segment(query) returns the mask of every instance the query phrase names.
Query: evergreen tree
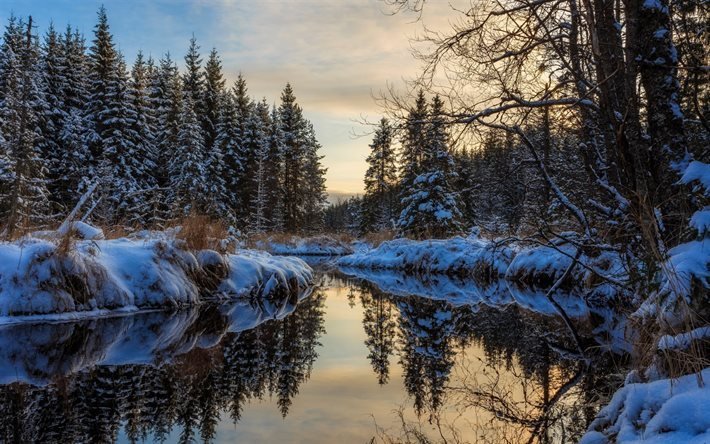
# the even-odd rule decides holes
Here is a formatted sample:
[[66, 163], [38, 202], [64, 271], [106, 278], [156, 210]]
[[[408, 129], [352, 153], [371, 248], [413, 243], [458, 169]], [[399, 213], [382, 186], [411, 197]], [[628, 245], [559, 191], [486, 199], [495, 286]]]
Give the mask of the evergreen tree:
[[189, 94], [185, 94], [182, 106], [176, 151], [170, 167], [171, 201], [175, 207], [177, 214], [186, 215], [193, 211], [199, 212], [204, 210], [208, 186], [206, 182], [206, 170], [204, 162], [204, 143], [199, 122], [194, 110], [194, 105]]
[[222, 65], [216, 49], [213, 48], [210, 53], [205, 66], [204, 77], [205, 82], [204, 93], [202, 100], [204, 105], [201, 120], [203, 126], [205, 146], [209, 149], [213, 148], [217, 135], [217, 128], [220, 108], [224, 91], [225, 81], [222, 72]]
[[62, 96], [64, 100], [63, 108], [65, 115], [60, 135], [59, 151], [52, 161], [51, 166], [54, 175], [52, 183], [52, 196], [56, 204], [67, 209], [73, 208], [85, 187], [89, 185], [89, 181], [94, 180], [90, 167], [93, 162], [91, 154], [85, 140], [87, 128], [91, 127], [91, 121], [87, 119], [84, 111], [88, 98], [88, 83], [87, 58], [85, 54], [85, 41], [78, 31], [74, 31], [68, 26], [62, 38], [62, 44], [64, 65], [63, 76], [63, 91]]
[[143, 59], [143, 54], [139, 51], [131, 72], [131, 80], [129, 94], [132, 101], [130, 105], [134, 114], [134, 118], [128, 122], [136, 141], [134, 157], [136, 161], [136, 168], [133, 179], [137, 185], [138, 200], [137, 205], [133, 211], [132, 220], [143, 225], [151, 218], [152, 194], [158, 184], [154, 176], [157, 158], [156, 137], [156, 115], [151, 103], [151, 74], [154, 68], [151, 61], [147, 62]]
[[16, 32], [24, 27], [25, 31], [23, 38], [14, 42], [17, 46], [13, 48], [13, 38], [4, 46], [1, 72], [4, 91], [0, 108], [0, 141], [2, 145], [0, 149], [7, 164], [4, 168], [10, 173], [8, 182], [1, 190], [0, 199], [4, 201], [3, 227], [2, 232], [4, 236], [11, 237], [21, 229], [47, 220], [48, 192], [45, 178], [47, 170], [41, 155], [41, 146], [43, 142], [41, 131], [41, 115], [46, 112], [46, 105], [43, 93], [44, 88], [37, 37], [32, 33], [32, 16], [26, 24], [19, 22], [16, 30], [8, 29], [8, 32]]
[[117, 57], [117, 71], [107, 86], [104, 97], [107, 102], [107, 109], [101, 113], [101, 125], [104, 129], [103, 146], [103, 154], [99, 166], [99, 171], [103, 181], [103, 200], [99, 214], [104, 220], [111, 222], [137, 223], [142, 221], [144, 206], [142, 193], [153, 185], [150, 173], [152, 165], [146, 145], [150, 135], [139, 132], [143, 130], [147, 131], [147, 125], [140, 120], [130, 88], [128, 74], [122, 57], [119, 53]]
[[318, 232], [323, 229], [324, 217], [324, 210], [327, 200], [325, 180], [325, 175], [327, 170], [322, 164], [323, 157], [319, 153], [321, 146], [316, 137], [314, 128], [311, 122], [306, 122], [306, 145], [305, 158], [302, 165], [302, 170], [304, 174], [299, 189], [301, 194], [303, 194], [303, 214], [302, 231], [313, 234]]
[[284, 143], [283, 158], [284, 162], [283, 181], [284, 221], [284, 230], [288, 232], [295, 232], [302, 229], [302, 211], [304, 200], [300, 188], [303, 181], [303, 173], [302, 166], [304, 162], [305, 142], [304, 134], [305, 130], [301, 107], [297, 104], [291, 85], [287, 84], [281, 95], [281, 105], [279, 111], [279, 115], [284, 136]]
[[283, 227], [284, 214], [283, 185], [282, 181], [284, 166], [283, 158], [284, 150], [284, 136], [280, 116], [276, 107], [273, 105], [271, 113], [270, 124], [268, 138], [268, 150], [264, 164], [264, 177], [263, 177], [265, 193], [264, 218], [268, 225], [268, 228], [273, 231], [281, 231]]
[[270, 144], [269, 141], [269, 129], [272, 125], [269, 111], [269, 107], [265, 99], [255, 105], [252, 120], [248, 126], [251, 141], [254, 145], [256, 151], [257, 163], [256, 173], [254, 177], [255, 187], [255, 191], [251, 208], [251, 227], [254, 232], [262, 232], [267, 228], [269, 221], [266, 217], [266, 208], [269, 203], [267, 185], [267, 165], [270, 160], [269, 155]]
[[94, 29], [94, 39], [89, 50], [89, 96], [86, 111], [88, 120], [86, 140], [95, 164], [103, 158], [104, 146], [104, 140], [110, 136], [110, 129], [106, 127], [109, 122], [105, 114], [111, 111], [112, 96], [116, 91], [111, 89], [118, 83], [118, 56], [109, 27], [106, 9], [102, 6], [98, 13], [98, 22]]
[[423, 90], [419, 90], [414, 106], [410, 111], [406, 121], [405, 133], [401, 145], [401, 153], [400, 158], [401, 168], [400, 175], [402, 191], [406, 193], [413, 186], [416, 179], [422, 172], [425, 148], [427, 136], [427, 105]]
[[68, 70], [65, 58], [65, 53], [60, 37], [51, 23], [45, 36], [42, 47], [41, 66], [44, 76], [44, 95], [46, 103], [45, 113], [41, 118], [43, 141], [41, 147], [42, 156], [48, 167], [47, 182], [51, 200], [57, 208], [62, 208], [62, 184], [60, 180], [63, 174], [61, 162], [63, 155], [63, 144], [62, 135], [65, 123], [69, 115], [65, 107], [65, 101], [64, 94], [67, 89], [65, 75]]
[[365, 233], [388, 228], [395, 215], [397, 177], [396, 172], [396, 157], [392, 146], [393, 140], [393, 129], [387, 119], [383, 118], [375, 132], [373, 140], [370, 146], [372, 152], [367, 156], [368, 168], [365, 175], [365, 193], [363, 200], [361, 231]]
[[215, 151], [222, 155], [222, 162], [219, 171], [221, 177], [220, 181], [224, 189], [222, 200], [227, 212], [227, 216], [230, 223], [236, 223], [236, 214], [243, 214], [239, 199], [240, 183], [244, 174], [243, 155], [240, 144], [241, 138], [240, 127], [234, 95], [230, 91], [223, 95], [219, 114], [215, 144]]
[[159, 225], [164, 225], [168, 219], [173, 217], [172, 211], [174, 207], [170, 199], [175, 197], [174, 193], [167, 193], [171, 184], [170, 169], [178, 144], [182, 106], [182, 84], [177, 67], [168, 53], [161, 60], [152, 78], [150, 95], [151, 107], [155, 116], [156, 126], [154, 145], [156, 167], [153, 175], [156, 182], [156, 191], [152, 194], [153, 202], [152, 206], [153, 213], [150, 219], [151, 223]]
[[196, 115], [200, 115], [204, 110], [204, 102], [203, 102], [205, 87], [204, 74], [201, 68], [202, 61], [196, 39], [193, 35], [190, 41], [190, 45], [187, 53], [184, 58], [186, 70], [182, 77], [183, 81], [183, 94], [185, 98], [189, 98], [191, 104]]
[[431, 116], [427, 124], [426, 137], [422, 159], [421, 172], [410, 188], [403, 190], [404, 196], [402, 202], [404, 206], [398, 221], [398, 227], [402, 234], [417, 238], [432, 237], [445, 237], [460, 231], [461, 227], [460, 222], [461, 214], [459, 209], [458, 196], [453, 187], [454, 172], [452, 159], [448, 151], [448, 138], [443, 117], [443, 101], [437, 96], [433, 98]]

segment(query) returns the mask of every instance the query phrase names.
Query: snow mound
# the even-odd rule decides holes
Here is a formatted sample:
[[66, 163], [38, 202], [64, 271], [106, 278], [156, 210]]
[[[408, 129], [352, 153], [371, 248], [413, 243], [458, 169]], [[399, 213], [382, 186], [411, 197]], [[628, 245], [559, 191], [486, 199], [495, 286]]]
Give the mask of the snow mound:
[[488, 280], [494, 279], [505, 274], [508, 266], [515, 252], [509, 247], [501, 245], [495, 242], [473, 237], [456, 237], [451, 239], [418, 241], [407, 239], [398, 239], [384, 242], [372, 250], [357, 253], [341, 258], [338, 262], [338, 266], [371, 269], [382, 269], [399, 270], [412, 273], [435, 273], [484, 278]]
[[328, 236], [320, 236], [305, 238], [295, 236], [286, 241], [278, 241], [271, 238], [263, 241], [256, 242], [256, 248], [278, 255], [327, 256], [342, 256], [354, 253], [353, 247], [349, 244]]
[[[710, 443], [710, 386], [707, 385], [710, 380], [710, 367], [701, 372], [700, 378], [697, 374], [686, 375], [676, 380], [664, 379], [646, 383], [629, 383], [616, 392], [608, 405], [602, 409], [590, 426], [588, 433], [581, 439], [581, 444], [597, 444], [613, 442], [634, 443]], [[699, 380], [704, 381], [704, 386], [699, 386]]]
[[[668, 251], [669, 258], [661, 268], [661, 284], [659, 290], [645, 301], [633, 315], [640, 319], [644, 319], [659, 315], [663, 321], [672, 325], [677, 324], [683, 320], [682, 306], [693, 304], [691, 299], [695, 282], [700, 287], [701, 298], [703, 291], [705, 300], [698, 303], [706, 305], [710, 286], [710, 237], [706, 238], [681, 244]], [[678, 303], [685, 300], [685, 304]]]
[[[509, 280], [533, 287], [550, 287], [563, 276], [568, 267], [572, 264], [577, 252], [577, 246], [564, 242], [557, 242], [556, 244], [544, 245], [520, 250], [512, 261], [505, 276]], [[627, 274], [621, 258], [615, 251], [599, 251], [596, 255], [580, 254], [578, 264], [574, 267], [564, 283], [567, 288], [585, 288], [590, 289], [608, 283], [599, 276], [608, 277], [615, 281], [626, 281]]]
[[268, 294], [277, 291], [291, 291], [306, 287], [312, 278], [312, 269], [297, 258], [272, 257], [267, 253], [252, 253], [244, 250], [231, 255], [222, 255], [213, 251], [190, 252], [179, 247], [179, 242], [158, 237], [139, 240], [125, 238], [112, 240], [80, 240], [65, 252], [54, 242], [40, 239], [28, 238], [12, 243], [0, 243], [0, 323], [17, 321], [19, 317], [50, 315], [65, 318], [71, 314], [96, 315], [108, 310], [179, 306], [195, 304], [209, 297], [227, 297]]

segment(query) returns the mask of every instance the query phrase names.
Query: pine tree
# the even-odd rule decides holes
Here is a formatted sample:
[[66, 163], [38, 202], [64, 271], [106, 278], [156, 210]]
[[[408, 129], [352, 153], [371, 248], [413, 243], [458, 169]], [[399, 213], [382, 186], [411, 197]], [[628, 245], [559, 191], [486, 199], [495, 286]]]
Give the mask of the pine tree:
[[204, 143], [199, 122], [194, 110], [194, 105], [189, 94], [185, 94], [182, 107], [176, 151], [170, 167], [171, 201], [176, 209], [176, 214], [186, 215], [193, 211], [199, 212], [204, 210], [208, 186], [206, 182], [206, 170], [204, 162]]
[[268, 138], [268, 150], [264, 164], [264, 174], [265, 204], [264, 219], [267, 221], [269, 229], [273, 231], [283, 231], [283, 226], [284, 214], [283, 185], [282, 181], [284, 166], [283, 162], [284, 144], [284, 136], [280, 116], [276, 107], [273, 105], [271, 113], [270, 124]]
[[205, 146], [209, 149], [213, 148], [217, 135], [217, 128], [220, 108], [224, 91], [225, 81], [222, 72], [222, 65], [217, 51], [213, 48], [210, 53], [205, 66], [204, 75], [205, 82], [204, 93], [201, 101], [204, 105], [201, 120], [203, 126]]
[[459, 209], [458, 196], [452, 186], [454, 177], [453, 162], [448, 150], [448, 138], [443, 117], [443, 101], [437, 96], [433, 98], [431, 116], [427, 125], [426, 136], [422, 159], [422, 171], [409, 189], [403, 190], [403, 208], [398, 221], [398, 228], [402, 234], [417, 238], [432, 237], [446, 237], [461, 230], [460, 220], [461, 214]]
[[102, 6], [98, 13], [98, 22], [94, 29], [94, 39], [89, 50], [90, 73], [89, 96], [86, 111], [88, 120], [86, 140], [95, 163], [99, 163], [103, 156], [105, 138], [109, 137], [110, 132], [106, 127], [107, 120], [104, 115], [111, 109], [111, 86], [116, 84], [118, 72], [118, 56], [109, 27], [106, 9]]
[[143, 225], [149, 220], [152, 208], [152, 194], [157, 186], [157, 182], [154, 176], [157, 158], [156, 137], [156, 116], [151, 104], [151, 80], [152, 62], [146, 63], [140, 50], [131, 71], [131, 80], [129, 94], [132, 101], [129, 106], [131, 107], [135, 117], [129, 123], [131, 131], [136, 139], [134, 157], [136, 166], [133, 179], [137, 187], [138, 199], [137, 206], [133, 209], [131, 219]]
[[234, 96], [230, 91], [223, 95], [217, 127], [217, 134], [215, 142], [216, 151], [222, 155], [222, 164], [220, 170], [222, 187], [224, 187], [223, 204], [227, 212], [226, 216], [231, 224], [236, 224], [236, 215], [242, 213], [238, 194], [240, 182], [244, 174], [243, 161], [243, 153], [239, 144], [241, 140], [240, 128]]
[[88, 98], [88, 82], [87, 62], [84, 39], [77, 30], [73, 31], [68, 25], [62, 39], [63, 58], [64, 62], [62, 96], [64, 100], [62, 107], [65, 113], [65, 117], [60, 135], [59, 151], [51, 165], [54, 175], [52, 194], [54, 201], [65, 208], [73, 208], [83, 191], [94, 178], [90, 167], [93, 161], [89, 148], [85, 142], [86, 129], [91, 127], [91, 121], [87, 119], [84, 111]]
[[410, 111], [406, 121], [405, 133], [402, 141], [400, 158], [401, 168], [400, 175], [402, 192], [405, 192], [412, 187], [416, 178], [421, 174], [423, 165], [424, 153], [427, 135], [427, 105], [423, 90], [419, 90], [414, 106]]
[[284, 136], [284, 143], [283, 158], [284, 162], [283, 181], [284, 219], [284, 230], [288, 232], [296, 232], [302, 229], [302, 220], [303, 196], [300, 189], [303, 178], [302, 168], [305, 148], [304, 125], [301, 108], [297, 103], [291, 85], [287, 84], [282, 93], [279, 114]]
[[253, 104], [248, 92], [246, 81], [240, 73], [233, 88], [234, 102], [236, 117], [236, 127], [234, 131], [235, 137], [234, 144], [238, 151], [239, 160], [241, 167], [241, 174], [237, 176], [233, 191], [235, 200], [235, 212], [238, 219], [245, 224], [249, 224], [250, 209], [255, 192], [254, 181], [254, 176], [256, 172], [257, 158], [256, 145], [249, 140], [248, 125], [252, 122]]
[[156, 181], [156, 191], [152, 195], [153, 200], [152, 209], [151, 223], [160, 226], [165, 224], [173, 215], [174, 204], [169, 200], [174, 197], [174, 193], [167, 193], [171, 183], [170, 166], [176, 152], [180, 128], [180, 118], [182, 110], [182, 85], [177, 67], [168, 53], [160, 62], [152, 78], [150, 98], [152, 108], [156, 118], [155, 147], [155, 158], [156, 168], [153, 175]]
[[322, 164], [323, 155], [318, 154], [321, 146], [316, 137], [314, 128], [311, 122], [306, 122], [306, 145], [305, 156], [302, 168], [303, 174], [301, 183], [299, 188], [304, 200], [302, 230], [311, 234], [316, 233], [323, 229], [324, 217], [324, 210], [327, 200], [325, 180], [325, 175], [327, 170]]
[[3, 187], [1, 199], [6, 202], [7, 209], [4, 216], [3, 236], [11, 237], [22, 228], [46, 221], [49, 201], [45, 177], [47, 170], [41, 155], [42, 135], [40, 131], [42, 113], [47, 111], [43, 92], [44, 88], [37, 37], [32, 33], [32, 16], [27, 24], [19, 23], [17, 29], [26, 28], [22, 42], [14, 49], [10, 43], [3, 48], [2, 73], [2, 83], [5, 89], [0, 108], [0, 130], [2, 145], [0, 150], [8, 160], [8, 164], [5, 168], [11, 172], [7, 188]]
[[201, 67], [202, 61], [196, 39], [193, 35], [190, 41], [190, 45], [187, 53], [184, 58], [186, 67], [186, 72], [182, 75], [183, 83], [183, 96], [189, 96], [189, 101], [192, 105], [196, 115], [202, 114], [204, 107], [203, 99], [205, 86], [204, 77]]
[[102, 178], [104, 187], [102, 191], [104, 197], [99, 215], [105, 220], [111, 222], [137, 223], [142, 221], [144, 206], [142, 193], [151, 186], [150, 168], [151, 163], [144, 145], [145, 141], [138, 129], [145, 127], [139, 124], [139, 117], [129, 85], [128, 73], [122, 57], [119, 53], [117, 57], [117, 71], [107, 86], [105, 97], [108, 108], [101, 113], [101, 125], [104, 129], [102, 140], [103, 154], [99, 164], [99, 171]]
[[267, 228], [269, 221], [266, 217], [266, 208], [269, 203], [267, 185], [267, 165], [269, 161], [269, 129], [272, 125], [267, 102], [265, 98], [262, 101], [255, 105], [252, 120], [248, 127], [252, 129], [248, 132], [256, 150], [257, 164], [256, 173], [254, 177], [255, 187], [255, 193], [253, 197], [251, 209], [251, 229], [256, 233], [262, 232]]
[[375, 132], [372, 144], [370, 145], [371, 151], [367, 159], [369, 165], [365, 175], [365, 194], [363, 198], [362, 221], [361, 231], [365, 233], [388, 228], [395, 215], [397, 176], [396, 171], [396, 159], [392, 144], [394, 135], [392, 127], [387, 119], [383, 118]]
[[41, 66], [44, 76], [44, 95], [46, 102], [46, 112], [41, 118], [43, 141], [40, 150], [48, 168], [47, 182], [51, 201], [59, 210], [62, 206], [62, 185], [60, 181], [62, 177], [61, 160], [63, 156], [63, 145], [62, 134], [65, 123], [69, 116], [66, 108], [64, 94], [66, 90], [66, 83], [65, 74], [68, 70], [65, 58], [65, 53], [60, 37], [51, 23], [49, 28], [44, 38], [42, 49]]

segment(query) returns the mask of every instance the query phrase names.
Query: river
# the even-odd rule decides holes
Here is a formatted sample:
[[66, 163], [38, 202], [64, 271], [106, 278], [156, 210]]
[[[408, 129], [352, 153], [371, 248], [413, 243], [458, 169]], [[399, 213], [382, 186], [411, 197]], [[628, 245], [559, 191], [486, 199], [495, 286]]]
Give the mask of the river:
[[[409, 276], [354, 277], [320, 265], [315, 288], [287, 300], [253, 301], [195, 307], [177, 311], [157, 311], [76, 322], [0, 326], [0, 442], [164, 442], [327, 443], [432, 442], [575, 442], [620, 380], [627, 357], [610, 345], [614, 329], [596, 315], [573, 313], [572, 318], [582, 340], [596, 343], [594, 356], [580, 357], [571, 333], [557, 315], [509, 301], [510, 295], [497, 295], [495, 304], [472, 303], [464, 294], [475, 285], [442, 278], [433, 283]], [[445, 296], [453, 288], [458, 297]]]

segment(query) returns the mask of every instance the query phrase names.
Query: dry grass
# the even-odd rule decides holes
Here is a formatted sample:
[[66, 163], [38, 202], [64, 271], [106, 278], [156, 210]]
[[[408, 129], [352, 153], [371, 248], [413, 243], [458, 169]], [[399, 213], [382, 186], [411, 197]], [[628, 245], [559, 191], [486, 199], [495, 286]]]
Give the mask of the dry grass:
[[378, 247], [381, 243], [395, 239], [397, 233], [393, 230], [383, 230], [374, 233], [370, 233], [364, 236], [363, 240], [370, 244], [374, 247]]
[[226, 224], [222, 221], [203, 215], [195, 214], [191, 214], [177, 221], [172, 225], [182, 227], [177, 234], [176, 238], [184, 241], [187, 249], [193, 251], [209, 249], [224, 253], [227, 248], [225, 240], [229, 239], [229, 234]]

